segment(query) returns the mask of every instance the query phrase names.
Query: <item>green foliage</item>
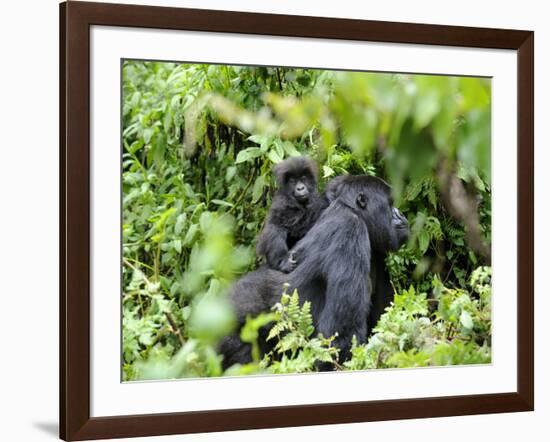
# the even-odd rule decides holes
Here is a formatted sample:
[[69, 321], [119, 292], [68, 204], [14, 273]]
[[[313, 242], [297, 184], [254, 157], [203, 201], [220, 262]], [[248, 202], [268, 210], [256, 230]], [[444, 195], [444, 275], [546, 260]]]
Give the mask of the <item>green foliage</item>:
[[233, 247], [232, 235], [233, 223], [230, 217], [204, 212], [201, 221], [204, 239], [194, 245], [189, 258], [189, 268], [179, 279], [184, 296], [178, 298], [170, 289], [171, 285], [149, 280], [142, 271], [125, 258], [125, 273], [129, 267], [133, 274], [123, 296], [123, 339], [124, 379], [141, 379], [164, 378], [194, 376], [221, 376], [221, 357], [217, 355], [215, 349], [219, 340], [234, 330], [234, 313], [225, 294], [234, 274], [247, 266], [250, 256], [248, 250]]
[[[410, 243], [386, 259], [392, 282], [398, 294], [393, 309], [404, 339], [402, 348], [393, 341], [383, 341], [382, 359], [372, 359], [372, 349], [384, 334], [376, 333], [367, 346], [355, 346], [353, 359], [342, 369], [435, 364], [438, 360], [465, 363], [490, 353], [490, 293], [484, 272], [476, 269], [485, 262], [464, 228], [475, 214], [481, 237], [477, 241], [491, 241], [490, 139], [490, 80], [477, 78], [344, 72], [274, 67], [253, 67], [125, 61], [122, 70], [123, 103], [122, 162], [123, 215], [123, 375], [125, 380], [315, 370], [316, 363], [336, 359], [331, 337], [312, 337], [307, 303], [300, 308], [292, 295], [284, 295], [276, 310], [248, 320], [240, 337], [252, 346], [254, 361], [246, 367], [233, 367], [223, 374], [216, 348], [220, 338], [234, 329], [234, 320], [225, 294], [233, 279], [257, 266], [252, 251], [270, 205], [274, 182], [271, 172], [273, 164], [291, 156], [308, 154], [319, 162], [321, 190], [329, 179], [340, 174], [370, 174], [382, 177], [392, 185], [395, 200], [413, 227]], [[457, 203], [475, 202], [475, 212], [459, 217], [448, 192], [448, 176], [457, 177], [466, 197]], [[257, 344], [259, 331], [273, 322], [277, 324], [270, 334], [277, 348], [261, 361]], [[426, 343], [450, 332], [449, 336], [430, 347]], [[473, 298], [468, 279], [476, 278]], [[431, 309], [411, 313], [425, 303]]]
[[355, 344], [352, 350], [352, 359], [344, 364], [348, 369], [365, 369], [399, 367], [412, 367], [487, 363], [491, 361], [490, 345], [491, 337], [490, 267], [480, 267], [474, 271], [470, 280], [470, 290], [445, 288], [437, 277], [433, 279], [431, 294], [417, 293], [413, 287], [396, 295], [393, 303], [381, 317], [368, 344], [360, 346]]
[[332, 363], [336, 364], [339, 349], [331, 346], [334, 337], [325, 338], [321, 335], [312, 338], [314, 327], [310, 309], [310, 303], [306, 302], [300, 307], [298, 294], [296, 290], [289, 296], [286, 291], [282, 294], [281, 301], [274, 306], [276, 323], [271, 328], [267, 337], [268, 341], [277, 340], [274, 350], [266, 355], [261, 365], [275, 373], [299, 373], [314, 371], [318, 362]]

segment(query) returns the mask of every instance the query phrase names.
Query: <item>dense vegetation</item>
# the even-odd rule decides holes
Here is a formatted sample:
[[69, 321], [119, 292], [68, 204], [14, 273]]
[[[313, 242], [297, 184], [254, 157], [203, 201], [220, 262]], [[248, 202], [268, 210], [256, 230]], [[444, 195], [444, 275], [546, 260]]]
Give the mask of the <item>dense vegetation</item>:
[[[491, 216], [490, 171], [490, 83], [488, 79], [457, 77], [343, 72], [302, 69], [138, 62], [126, 61], [123, 66], [123, 372], [124, 380], [245, 374], [263, 372], [285, 373], [313, 371], [317, 360], [333, 362], [338, 370], [456, 364], [490, 362], [491, 318], [490, 259]], [[396, 203], [410, 221], [412, 234], [409, 243], [387, 260], [396, 294], [394, 302], [380, 320], [368, 344], [353, 346], [353, 357], [342, 365], [336, 362], [338, 349], [331, 345], [332, 337], [315, 335], [308, 304], [300, 306], [297, 293], [285, 293], [272, 312], [248, 320], [240, 338], [252, 344], [254, 362], [245, 367], [233, 366], [223, 374], [216, 346], [220, 338], [233, 330], [234, 319], [225, 294], [233, 279], [259, 265], [254, 253], [255, 239], [264, 221], [274, 187], [271, 167], [290, 155], [309, 154], [321, 165], [321, 189], [331, 177], [343, 174], [372, 174], [386, 179], [392, 186]], [[261, 359], [257, 347], [257, 329], [275, 320], [270, 336], [277, 344], [273, 352]]]

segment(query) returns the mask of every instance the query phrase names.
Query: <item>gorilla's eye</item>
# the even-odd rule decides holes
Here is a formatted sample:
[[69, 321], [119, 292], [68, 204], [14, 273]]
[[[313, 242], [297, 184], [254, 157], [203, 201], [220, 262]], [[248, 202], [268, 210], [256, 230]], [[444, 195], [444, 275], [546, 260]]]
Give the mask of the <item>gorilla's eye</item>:
[[367, 199], [363, 193], [359, 193], [356, 200], [357, 205], [362, 209], [365, 209], [367, 205]]

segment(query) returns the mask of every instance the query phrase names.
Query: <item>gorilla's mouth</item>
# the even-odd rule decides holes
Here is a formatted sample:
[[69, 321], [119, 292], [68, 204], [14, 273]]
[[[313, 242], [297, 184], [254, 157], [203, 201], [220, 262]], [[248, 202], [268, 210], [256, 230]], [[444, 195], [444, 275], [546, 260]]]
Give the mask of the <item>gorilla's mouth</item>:
[[309, 200], [309, 194], [295, 194], [295, 199], [299, 202], [303, 204], [308, 202]]

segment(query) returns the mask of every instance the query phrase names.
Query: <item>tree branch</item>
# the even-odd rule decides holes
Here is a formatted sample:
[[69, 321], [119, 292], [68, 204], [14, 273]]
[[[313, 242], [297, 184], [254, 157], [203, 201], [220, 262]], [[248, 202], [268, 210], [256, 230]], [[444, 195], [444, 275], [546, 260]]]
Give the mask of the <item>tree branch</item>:
[[490, 245], [484, 240], [479, 220], [478, 208], [478, 204], [474, 196], [468, 193], [463, 183], [454, 172], [454, 167], [452, 167], [448, 161], [442, 161], [439, 166], [438, 171], [438, 178], [439, 188], [442, 196], [443, 204], [452, 216], [459, 221], [463, 222], [465, 229], [465, 238], [467, 243], [477, 255], [481, 256], [484, 261], [489, 265], [491, 261], [491, 250]]
[[165, 314], [170, 325], [172, 331], [177, 338], [180, 343], [181, 347], [182, 346], [186, 343], [182, 335], [180, 330], [177, 325], [173, 317], [169, 312], [165, 312]]

